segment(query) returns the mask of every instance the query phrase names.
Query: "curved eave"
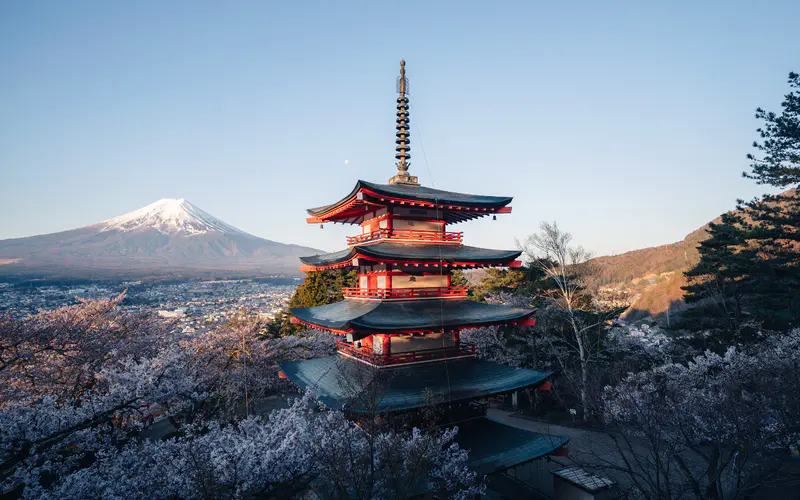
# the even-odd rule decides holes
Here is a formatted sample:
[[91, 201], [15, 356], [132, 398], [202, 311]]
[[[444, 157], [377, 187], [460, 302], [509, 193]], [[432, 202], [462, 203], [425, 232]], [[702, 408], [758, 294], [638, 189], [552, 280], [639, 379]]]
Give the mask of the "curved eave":
[[319, 255], [300, 257], [301, 262], [307, 266], [320, 267], [331, 266], [339, 264], [343, 264], [347, 265], [352, 259], [356, 257], [355, 247], [340, 251]]
[[555, 452], [566, 445], [569, 441], [568, 437], [564, 436], [536, 433], [503, 424], [485, 417], [480, 417], [457, 423], [459, 430], [456, 436], [455, 440], [462, 449], [469, 450], [469, 467], [479, 474], [490, 474], [500, 472], [524, 464]]
[[518, 267], [522, 264], [514, 259], [520, 256], [521, 251], [499, 250], [448, 244], [412, 244], [384, 242], [352, 247], [341, 251], [315, 256], [301, 257], [303, 271], [316, 271], [354, 266], [363, 261], [367, 262], [421, 266], [438, 266], [440, 262], [445, 267], [463, 268], [497, 266]]
[[[375, 381], [376, 372], [360, 363], [338, 355], [320, 358], [278, 363], [288, 379], [303, 389], [313, 389], [322, 402], [329, 407], [337, 409], [344, 408], [359, 412], [369, 411], [390, 412], [408, 410], [429, 405], [430, 393], [446, 395], [449, 401], [465, 401], [537, 386], [546, 380], [553, 373], [512, 367], [477, 359], [469, 359], [390, 369], [393, 376]], [[380, 396], [377, 400], [365, 399], [373, 382], [379, 382]], [[364, 403], [376, 402], [378, 407]]]
[[451, 224], [478, 218], [487, 215], [511, 212], [511, 207], [506, 206], [512, 201], [514, 197], [504, 197], [466, 194], [446, 191], [417, 186], [375, 184], [359, 180], [351, 193], [337, 202], [329, 205], [307, 209], [309, 223], [337, 222], [346, 223], [359, 223], [366, 207], [401, 205], [441, 210], [442, 219]]
[[343, 334], [348, 332], [389, 333], [403, 334], [412, 333], [425, 333], [449, 329], [456, 330], [504, 324], [532, 325], [536, 322], [532, 317], [536, 310], [462, 300], [432, 299], [433, 300], [383, 301], [368, 302], [348, 300], [317, 307], [291, 309], [291, 314], [301, 323], [335, 333]]

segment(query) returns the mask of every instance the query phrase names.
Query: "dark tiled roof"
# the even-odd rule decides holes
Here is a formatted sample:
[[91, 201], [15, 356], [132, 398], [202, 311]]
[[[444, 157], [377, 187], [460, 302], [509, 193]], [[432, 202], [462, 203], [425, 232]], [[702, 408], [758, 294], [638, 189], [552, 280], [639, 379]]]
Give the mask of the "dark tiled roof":
[[536, 310], [476, 302], [464, 299], [431, 299], [425, 300], [391, 301], [366, 301], [346, 300], [323, 306], [290, 309], [293, 315], [304, 322], [335, 330], [366, 330], [374, 332], [412, 331], [433, 330], [448, 328], [488, 325], [513, 321], [531, 316]]
[[301, 261], [305, 264], [314, 266], [329, 265], [347, 261], [357, 254], [381, 260], [415, 261], [448, 262], [506, 263], [514, 260], [520, 255], [522, 251], [487, 249], [462, 245], [444, 244], [410, 244], [391, 242], [380, 242], [376, 243], [358, 246], [336, 252], [320, 255], [305, 257], [301, 257]]
[[588, 492], [593, 493], [597, 492], [601, 490], [611, 488], [615, 483], [609, 478], [593, 474], [577, 466], [572, 466], [557, 470], [551, 473], [583, 489]]
[[[379, 370], [339, 355], [320, 358], [280, 363], [280, 367], [290, 380], [302, 389], [311, 390], [329, 407], [337, 409], [343, 408], [358, 412], [365, 412], [374, 404], [377, 412], [399, 411], [423, 407], [426, 403], [426, 390], [446, 401], [455, 401], [486, 397], [535, 385], [547, 378], [552, 373], [511, 367], [474, 358], [432, 363]], [[369, 396], [374, 393], [378, 394], [374, 399]]]
[[458, 422], [458, 432], [455, 439], [461, 448], [469, 450], [469, 467], [481, 475], [500, 472], [536, 459], [551, 453], [568, 442], [569, 437], [535, 433], [509, 426], [484, 417]]
[[506, 206], [512, 201], [513, 197], [489, 196], [458, 193], [418, 186], [394, 184], [377, 184], [365, 181], [359, 180], [351, 193], [337, 202], [329, 205], [307, 209], [308, 213], [313, 216], [321, 215], [338, 206], [342, 205], [355, 195], [360, 189], [365, 188], [385, 196], [436, 203], [485, 208], [498, 208]]
[[301, 262], [304, 264], [313, 266], [328, 265], [347, 261], [355, 256], [355, 252], [354, 248], [347, 248], [347, 249], [335, 252], [312, 256], [300, 257]]

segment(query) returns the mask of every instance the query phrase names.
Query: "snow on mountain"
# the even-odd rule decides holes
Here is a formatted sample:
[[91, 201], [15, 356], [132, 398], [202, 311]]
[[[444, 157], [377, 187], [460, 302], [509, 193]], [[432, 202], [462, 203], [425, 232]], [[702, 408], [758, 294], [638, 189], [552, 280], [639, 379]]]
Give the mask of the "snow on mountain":
[[96, 278], [145, 276], [150, 277], [164, 276], [189, 278], [199, 276], [252, 276], [270, 274], [299, 275], [299, 256], [321, 253], [311, 248], [277, 242], [254, 236], [218, 219], [184, 199], [163, 199], [142, 208], [96, 224], [62, 232], [23, 238], [0, 240], [0, 277], [26, 277], [31, 276]]
[[124, 231], [132, 231], [152, 228], [165, 235], [174, 233], [203, 234], [213, 231], [229, 234], [252, 236], [214, 217], [188, 201], [181, 198], [175, 199], [165, 198], [139, 209], [100, 223], [104, 226], [101, 231], [117, 230]]

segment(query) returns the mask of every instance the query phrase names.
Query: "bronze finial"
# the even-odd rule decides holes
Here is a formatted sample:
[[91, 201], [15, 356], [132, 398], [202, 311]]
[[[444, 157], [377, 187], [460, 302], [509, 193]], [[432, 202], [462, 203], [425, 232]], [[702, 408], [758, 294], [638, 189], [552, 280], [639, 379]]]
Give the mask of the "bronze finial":
[[399, 95], [397, 99], [396, 138], [396, 153], [395, 158], [399, 161], [395, 164], [399, 172], [389, 180], [389, 184], [402, 184], [419, 186], [417, 177], [408, 174], [410, 156], [410, 126], [408, 90], [408, 81], [405, 74], [405, 60], [400, 60], [400, 74], [397, 84], [397, 91]]
[[400, 60], [400, 68], [399, 87], [398, 91], [401, 97], [405, 96], [406, 90], [405, 62], [404, 60]]

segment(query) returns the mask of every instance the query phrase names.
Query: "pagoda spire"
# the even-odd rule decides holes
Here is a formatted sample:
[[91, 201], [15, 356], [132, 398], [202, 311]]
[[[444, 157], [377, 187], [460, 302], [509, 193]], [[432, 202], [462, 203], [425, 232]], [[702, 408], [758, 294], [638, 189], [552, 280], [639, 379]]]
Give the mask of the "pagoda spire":
[[399, 161], [395, 164], [399, 172], [389, 180], [389, 184], [402, 184], [416, 186], [420, 185], [416, 176], [412, 176], [408, 174], [410, 156], [410, 126], [408, 90], [408, 81], [405, 74], [405, 60], [400, 60], [400, 75], [397, 81], [397, 91], [399, 95], [397, 99], [396, 138], [396, 151], [395, 158]]

